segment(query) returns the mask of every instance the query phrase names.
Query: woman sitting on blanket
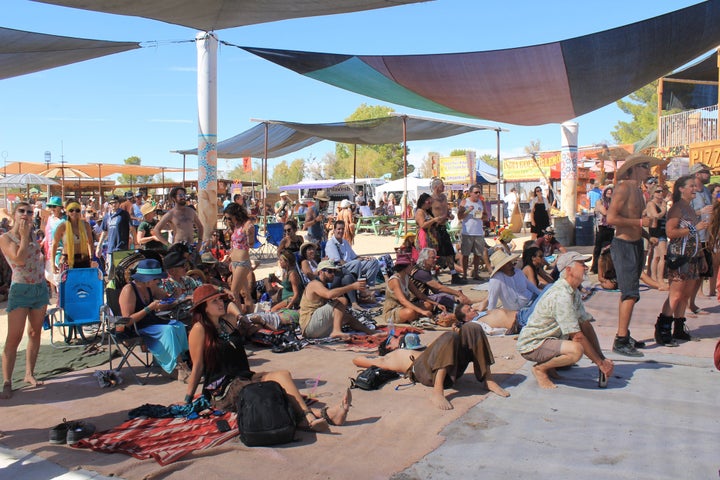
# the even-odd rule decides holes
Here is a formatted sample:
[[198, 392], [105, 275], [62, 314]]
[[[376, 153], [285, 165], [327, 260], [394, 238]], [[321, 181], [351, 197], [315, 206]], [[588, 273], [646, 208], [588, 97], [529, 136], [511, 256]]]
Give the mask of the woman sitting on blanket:
[[156, 361], [166, 373], [172, 373], [177, 365], [181, 371], [188, 369], [181, 357], [188, 351], [188, 340], [185, 325], [177, 320], [170, 320], [160, 317], [157, 312], [167, 309], [161, 301], [168, 297], [161, 285], [161, 280], [168, 276], [157, 259], [143, 259], [138, 263], [135, 273], [131, 275], [132, 281], [125, 285], [120, 292], [119, 300], [121, 315], [129, 319], [127, 326], [134, 325]]
[[[274, 278], [274, 280], [280, 280], [279, 290], [277, 290], [277, 302], [273, 304], [269, 312], [262, 312], [246, 315], [251, 322], [266, 328], [277, 330], [286, 325], [296, 327], [299, 323], [299, 308], [300, 300], [304, 291], [304, 287], [303, 282], [297, 267], [295, 254], [289, 250], [285, 250], [280, 254], [279, 265], [283, 272], [281, 279]], [[268, 282], [271, 283], [271, 278], [269, 277]]]
[[329, 408], [317, 409], [309, 408], [295, 385], [291, 374], [287, 371], [256, 373], [251, 370], [244, 346], [245, 337], [251, 333], [256, 327], [243, 316], [227, 313], [227, 305], [231, 303], [229, 293], [213, 285], [203, 285], [193, 293], [193, 325], [189, 335], [190, 353], [193, 366], [188, 382], [185, 403], [191, 402], [202, 377], [204, 381], [202, 392], [216, 410], [236, 411], [236, 399], [241, 389], [248, 384], [263, 381], [275, 381], [283, 387], [293, 408], [297, 414], [300, 426], [315, 431], [328, 431], [328, 425], [342, 425], [345, 421], [351, 402], [350, 389], [347, 390], [340, 404]]
[[[383, 306], [382, 318], [386, 323], [391, 321], [395, 324], [408, 324], [422, 317], [432, 317], [433, 305], [445, 312], [446, 308], [439, 303], [431, 300], [411, 282], [409, 274], [411, 270], [412, 262], [409, 254], [399, 253], [394, 266], [395, 272], [387, 282], [386, 296]], [[409, 300], [411, 292], [417, 300], [415, 304]]]

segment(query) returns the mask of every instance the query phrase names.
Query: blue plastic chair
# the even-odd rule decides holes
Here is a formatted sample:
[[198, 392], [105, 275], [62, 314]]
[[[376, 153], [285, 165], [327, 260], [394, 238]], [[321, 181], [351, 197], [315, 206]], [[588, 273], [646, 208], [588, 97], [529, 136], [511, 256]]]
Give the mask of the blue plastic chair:
[[[98, 333], [101, 320], [101, 311], [105, 308], [104, 301], [104, 285], [102, 272], [97, 268], [73, 268], [63, 272], [58, 289], [58, 306], [49, 310], [46, 319], [50, 330], [51, 344], [56, 347], [67, 346], [77, 334], [84, 342], [89, 342], [83, 330], [83, 326], [98, 324]], [[55, 328], [59, 328], [63, 331], [64, 343], [55, 344], [53, 335]]]

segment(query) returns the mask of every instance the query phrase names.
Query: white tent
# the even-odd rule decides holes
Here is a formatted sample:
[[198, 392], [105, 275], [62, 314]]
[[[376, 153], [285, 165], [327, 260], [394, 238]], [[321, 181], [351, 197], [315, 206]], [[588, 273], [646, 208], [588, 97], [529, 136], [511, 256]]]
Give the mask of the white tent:
[[[407, 188], [409, 200], [413, 205], [416, 202], [420, 194], [425, 193], [431, 194], [430, 185], [432, 179], [410, 177], [407, 177]], [[399, 202], [405, 189], [405, 178], [401, 178], [396, 180], [386, 183], [375, 188], [375, 199], [378, 204], [383, 192], [391, 193], [395, 193]]]

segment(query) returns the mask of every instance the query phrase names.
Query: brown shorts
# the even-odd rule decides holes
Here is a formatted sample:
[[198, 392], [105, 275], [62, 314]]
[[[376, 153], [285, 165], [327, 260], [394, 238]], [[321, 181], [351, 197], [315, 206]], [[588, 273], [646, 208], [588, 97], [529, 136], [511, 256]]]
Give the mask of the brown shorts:
[[527, 360], [536, 362], [538, 364], [544, 363], [560, 355], [563, 340], [552, 338], [548, 338], [536, 349], [530, 352], [522, 354], [522, 357]]

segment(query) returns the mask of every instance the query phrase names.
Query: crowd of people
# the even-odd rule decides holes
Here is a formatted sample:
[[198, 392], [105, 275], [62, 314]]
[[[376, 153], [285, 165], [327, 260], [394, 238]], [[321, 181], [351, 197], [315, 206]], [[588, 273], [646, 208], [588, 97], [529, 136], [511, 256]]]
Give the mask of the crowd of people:
[[[642, 343], [629, 336], [633, 307], [639, 299], [639, 281], [647, 264], [653, 285], [669, 292], [657, 319], [655, 337], [658, 344], [672, 346], [689, 339], [685, 311], [701, 314], [694, 301], [704, 277], [711, 277], [720, 223], [717, 195], [707, 186], [710, 168], [700, 163], [675, 182], [671, 200], [665, 185], [647, 183], [650, 168], [660, 162], [652, 157], [632, 156], [617, 173], [615, 184], [592, 190], [598, 226], [593, 257], [586, 257], [557, 242], [549, 217], [550, 205], [541, 188], [535, 188], [530, 210], [533, 239], [517, 249], [510, 229], [501, 229], [491, 247], [487, 240], [488, 213], [478, 185], [472, 185], [452, 212], [442, 179], [433, 179], [430, 193], [420, 195], [413, 212], [401, 206], [399, 214], [416, 220], [416, 231], [407, 233], [390, 262], [355, 253], [353, 224], [359, 211], [378, 213], [360, 190], [354, 199], [340, 202], [336, 214], [328, 213], [330, 198], [320, 190], [300, 216], [284, 191], [272, 210], [284, 233], [277, 249], [277, 272], [258, 280], [251, 254], [258, 233], [257, 216], [241, 196], [223, 205], [223, 226], [206, 235], [190, 198], [184, 188], [174, 188], [164, 208], [144, 197], [144, 192], [109, 198], [105, 206], [51, 197], [38, 238], [31, 204], [17, 203], [8, 231], [0, 237], [0, 246], [12, 272], [8, 306], [8, 337], [3, 354], [3, 399], [12, 395], [11, 377], [17, 348], [27, 321], [29, 339], [25, 381], [33, 385], [41, 325], [49, 299], [48, 283], [56, 287], [63, 269], [93, 267], [109, 270], [115, 252], [139, 249], [146, 253], [120, 287], [118, 310], [143, 339], [159, 366], [187, 382], [185, 402], [192, 402], [198, 389], [219, 408], [233, 409], [231, 399], [248, 383], [272, 379], [283, 385], [301, 425], [320, 431], [345, 422], [351, 400], [348, 392], [340, 404], [321, 411], [307, 407], [287, 371], [257, 374], [252, 371], [243, 344], [259, 328], [296, 330], [306, 340], [354, 341], [360, 333], [371, 342], [389, 344], [398, 326], [436, 325], [450, 329], [421, 352], [398, 349], [383, 356], [358, 357], [352, 362], [359, 367], [377, 366], [402, 373], [433, 389], [429, 400], [440, 409], [453, 408], [444, 394], [472, 362], [476, 378], [495, 394], [508, 395], [492, 378], [491, 369], [494, 359], [487, 336], [518, 333], [517, 352], [534, 363], [533, 372], [540, 388], [555, 388], [556, 369], [574, 364], [583, 354], [598, 366], [600, 379], [611, 377], [614, 363], [605, 357], [583, 304], [586, 273], [597, 268], [601, 286], [620, 290], [617, 333], [611, 350], [622, 355], [641, 356]], [[473, 304], [461, 287], [470, 281], [484, 282], [481, 272], [488, 275], [488, 300]], [[191, 305], [190, 319], [186, 323], [159, 313], [184, 300]], [[364, 322], [362, 312], [377, 306], [374, 323]], [[460, 238], [452, 239], [447, 225], [456, 218]], [[449, 284], [439, 281], [439, 271], [449, 273]], [[643, 236], [649, 237], [650, 253], [645, 251]], [[395, 198], [386, 199], [397, 215]]]

